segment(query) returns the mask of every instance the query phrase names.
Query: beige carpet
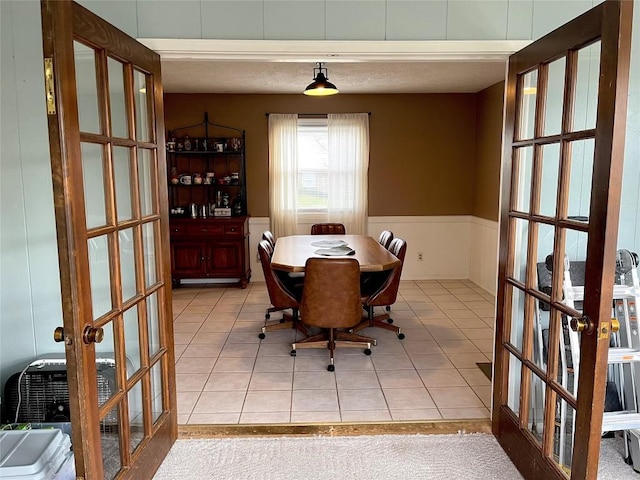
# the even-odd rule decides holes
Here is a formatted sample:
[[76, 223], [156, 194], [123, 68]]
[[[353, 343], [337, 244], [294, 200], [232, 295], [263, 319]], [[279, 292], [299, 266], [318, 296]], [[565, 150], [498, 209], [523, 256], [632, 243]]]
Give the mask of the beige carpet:
[[[464, 434], [460, 435], [378, 435], [374, 436], [233, 438], [216, 439], [178, 440], [155, 476], [154, 480], [203, 480], [208, 479], [231, 480], [326, 480], [405, 480], [409, 479], [484, 480], [513, 480], [522, 478], [492, 435], [486, 434]], [[624, 446], [621, 438], [603, 439], [598, 480], [639, 480], [640, 475], [622, 461]]]
[[291, 479], [335, 480], [378, 479], [390, 480], [425, 479], [473, 479], [494, 480], [522, 478], [491, 434], [466, 434], [462, 435], [389, 435], [342, 437], [299, 437], [178, 440], [155, 476], [155, 480], [206, 479], [262, 480]]

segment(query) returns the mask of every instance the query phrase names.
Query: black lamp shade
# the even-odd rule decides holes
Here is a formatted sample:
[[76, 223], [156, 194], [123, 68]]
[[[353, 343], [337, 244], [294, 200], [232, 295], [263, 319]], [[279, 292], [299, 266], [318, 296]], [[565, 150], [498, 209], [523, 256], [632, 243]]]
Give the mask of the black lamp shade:
[[314, 96], [324, 96], [333, 95], [339, 93], [338, 89], [335, 85], [328, 81], [325, 75], [322, 71], [319, 71], [314, 79], [312, 83], [307, 86], [304, 92], [305, 95]]

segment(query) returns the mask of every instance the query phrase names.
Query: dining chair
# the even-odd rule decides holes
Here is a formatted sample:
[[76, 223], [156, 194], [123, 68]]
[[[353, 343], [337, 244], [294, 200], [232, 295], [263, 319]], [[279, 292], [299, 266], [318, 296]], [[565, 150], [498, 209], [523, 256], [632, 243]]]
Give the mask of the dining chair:
[[312, 225], [310, 235], [318, 235], [341, 234], [346, 234], [346, 230], [344, 225], [340, 223], [320, 223]]
[[391, 231], [387, 230], [383, 230], [380, 234], [378, 241], [378, 243], [382, 245], [385, 249], [388, 249], [391, 243], [394, 238], [394, 234]]
[[262, 240], [266, 240], [270, 243], [272, 248], [275, 248], [275, 238], [272, 232], [268, 230], [265, 230], [262, 235]]
[[393, 269], [383, 284], [376, 288], [375, 284], [369, 286], [370, 289], [363, 287], [362, 294], [362, 304], [367, 312], [367, 318], [363, 319], [353, 330], [355, 332], [367, 327], [378, 327], [393, 331], [395, 332], [399, 339], [404, 339], [405, 335], [398, 326], [392, 325], [393, 321], [389, 313], [385, 313], [378, 315], [374, 315], [374, 307], [379, 306], [387, 307], [396, 302], [403, 265], [407, 247], [407, 243], [402, 238], [396, 238], [391, 243], [388, 250], [400, 260], [400, 264]]
[[[309, 333], [305, 326], [299, 320], [299, 299], [300, 292], [287, 287], [271, 268], [271, 258], [273, 253], [273, 249], [267, 240], [260, 240], [258, 247], [258, 251], [270, 300], [272, 307], [266, 308], [265, 319], [265, 323], [259, 335], [259, 339], [264, 339], [267, 331], [278, 330], [291, 327], [300, 330], [303, 334], [308, 335]], [[290, 314], [283, 312], [283, 316], [278, 323], [267, 324], [271, 313], [278, 311], [289, 310], [293, 312]]]
[[301, 318], [306, 325], [322, 328], [322, 332], [292, 344], [291, 356], [295, 356], [298, 349], [311, 348], [328, 348], [331, 360], [326, 370], [334, 372], [334, 351], [336, 347], [364, 348], [364, 353], [370, 356], [373, 339], [345, 331], [357, 325], [362, 315], [362, 309], [360, 291], [360, 267], [358, 261], [352, 258], [309, 258], [306, 262], [304, 288], [300, 305]]

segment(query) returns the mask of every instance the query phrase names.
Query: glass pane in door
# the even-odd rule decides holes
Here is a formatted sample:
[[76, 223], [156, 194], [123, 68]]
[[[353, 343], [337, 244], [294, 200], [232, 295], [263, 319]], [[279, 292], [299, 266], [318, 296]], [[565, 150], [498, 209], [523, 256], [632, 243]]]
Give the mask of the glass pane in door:
[[112, 152], [114, 168], [115, 186], [117, 221], [120, 222], [133, 219], [132, 204], [131, 185], [130, 148], [124, 147], [114, 146]]
[[142, 216], [152, 215], [157, 212], [155, 204], [154, 192], [156, 191], [156, 171], [153, 152], [148, 149], [139, 148], [138, 151], [138, 166], [139, 184], [140, 208]]
[[101, 236], [88, 239], [88, 246], [90, 277], [93, 313], [93, 319], [96, 319], [108, 312], [112, 309], [110, 270], [108, 239], [106, 235]]
[[509, 373], [508, 382], [507, 405], [515, 414], [519, 416], [520, 410], [520, 392], [521, 386], [522, 364], [518, 358], [509, 353]]
[[510, 341], [512, 345], [516, 347], [522, 353], [523, 338], [525, 318], [525, 310], [526, 294], [518, 288], [514, 287], [510, 287], [510, 291], [512, 292], [511, 302], [511, 324]]
[[138, 446], [144, 437], [143, 397], [142, 380], [137, 381], [128, 392], [129, 419], [130, 443], [129, 448], [132, 453]]
[[542, 174], [540, 188], [540, 197], [539, 214], [553, 218], [556, 214], [556, 207], [558, 187], [559, 170], [560, 160], [560, 143], [546, 144], [542, 148]]
[[78, 110], [80, 131], [90, 133], [101, 133], [98, 109], [97, 81], [95, 68], [96, 64], [95, 53], [93, 49], [86, 46], [81, 43], [73, 41], [76, 78], [76, 88], [78, 99]]
[[566, 57], [562, 57], [548, 64], [547, 77], [547, 83], [543, 135], [546, 136], [560, 134], [562, 129], [562, 119], [564, 100], [564, 90]]
[[155, 234], [159, 226], [157, 221], [143, 224], [142, 227], [143, 246], [145, 279], [145, 286], [148, 288], [157, 282], [156, 262], [155, 239]]
[[525, 74], [522, 79], [522, 85], [519, 112], [518, 111], [520, 122], [518, 128], [517, 139], [530, 139], [534, 137], [535, 119], [535, 113], [537, 94], [538, 69], [536, 69]]
[[530, 392], [529, 403], [530, 407], [528, 423], [528, 431], [540, 446], [542, 445], [542, 441], [544, 429], [544, 402], [546, 394], [544, 381], [532, 371], [528, 369], [526, 369], [530, 379]]
[[512, 275], [515, 280], [525, 283], [526, 279], [527, 254], [528, 244], [529, 221], [517, 218], [514, 221], [514, 242], [513, 246], [514, 258], [514, 262]]
[[520, 212], [527, 213], [530, 211], [530, 202], [532, 175], [533, 153], [533, 147], [528, 146], [526, 147], [518, 148], [515, 153], [517, 164], [517, 169], [514, 169], [514, 174], [518, 175], [515, 184], [516, 190], [517, 188], [515, 210]]
[[593, 44], [583, 48], [578, 51], [576, 80], [574, 102], [573, 131], [585, 130], [595, 128], [596, 123], [597, 101], [599, 83], [601, 42], [599, 41]]
[[138, 312], [137, 304], [125, 311], [123, 315], [125, 338], [125, 353], [127, 360], [126, 371], [128, 379], [139, 370], [142, 364], [139, 329]]
[[153, 293], [146, 298], [147, 312], [148, 338], [149, 344], [149, 355], [152, 356], [161, 348], [160, 339], [159, 308], [157, 292]]
[[109, 93], [109, 99], [112, 137], [128, 138], [128, 134], [125, 95], [124, 70], [124, 65], [120, 62], [112, 58], [108, 58], [107, 63], [108, 71]]
[[595, 140], [591, 137], [590, 139], [571, 142], [570, 155], [570, 166], [567, 217], [571, 219], [584, 222], [588, 222], [591, 197], [591, 191]]
[[164, 410], [163, 401], [163, 382], [162, 361], [159, 361], [151, 367], [151, 381], [152, 413], [152, 420], [154, 425]]
[[103, 159], [103, 148], [101, 144], [86, 143], [82, 143], [81, 146], [83, 177], [83, 182], [85, 205], [86, 221], [88, 229], [106, 225], [107, 221], [106, 217], [104, 164]]
[[135, 247], [135, 233], [133, 228], [129, 228], [118, 231], [120, 259], [120, 268], [122, 301], [126, 302], [133, 298], [137, 293], [136, 278]]
[[149, 124], [150, 115], [148, 97], [152, 92], [148, 93], [147, 89], [151, 87], [151, 78], [147, 75], [137, 70], [134, 70], [134, 98], [135, 106], [136, 128], [136, 139], [139, 141], [150, 141], [154, 140], [150, 137], [151, 131]]
[[122, 466], [120, 447], [120, 439], [118, 434], [119, 428], [120, 416], [118, 413], [119, 405], [116, 405], [100, 423], [101, 431], [102, 458], [103, 462], [104, 476], [104, 480], [110, 480], [114, 478], [120, 470]]
[[573, 446], [575, 434], [575, 425], [576, 411], [561, 397], [557, 394], [556, 398], [555, 419], [555, 429], [553, 439], [553, 458], [565, 473], [570, 474], [573, 451]]

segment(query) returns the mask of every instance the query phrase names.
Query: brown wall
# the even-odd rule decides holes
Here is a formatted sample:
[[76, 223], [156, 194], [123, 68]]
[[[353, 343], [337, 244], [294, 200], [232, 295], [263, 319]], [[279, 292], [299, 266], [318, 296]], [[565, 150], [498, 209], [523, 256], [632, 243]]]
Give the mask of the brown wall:
[[498, 221], [500, 182], [500, 169], [501, 149], [504, 82], [500, 82], [482, 91], [477, 94], [477, 114], [476, 135], [477, 141], [472, 215], [490, 220]]
[[248, 211], [253, 216], [268, 216], [268, 141], [266, 112], [281, 113], [319, 113], [370, 112], [369, 216], [390, 216], [469, 215], [474, 211], [474, 163], [476, 155], [476, 94], [346, 95], [324, 98], [314, 98], [298, 95], [165, 94], [165, 123], [168, 130], [202, 121], [205, 111], [209, 113], [210, 121], [246, 130]]

